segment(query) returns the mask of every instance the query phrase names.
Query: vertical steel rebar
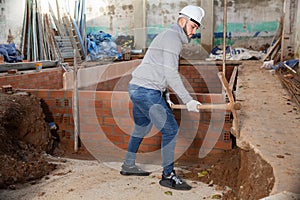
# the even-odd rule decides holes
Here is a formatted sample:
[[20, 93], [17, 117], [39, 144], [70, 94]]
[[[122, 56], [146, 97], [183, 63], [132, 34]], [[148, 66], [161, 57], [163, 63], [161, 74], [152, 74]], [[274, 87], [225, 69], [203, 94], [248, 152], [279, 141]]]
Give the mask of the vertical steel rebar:
[[224, 7], [223, 22], [223, 72], [225, 76], [226, 73], [226, 43], [227, 27], [227, 0], [224, 0]]
[[77, 152], [78, 152], [78, 148], [79, 134], [79, 115], [78, 108], [79, 110], [78, 103], [78, 81], [77, 72], [78, 70], [76, 57], [77, 53], [75, 48], [74, 51], [74, 72], [73, 70], [74, 76], [74, 81], [73, 98], [73, 108], [74, 126], [74, 151]]

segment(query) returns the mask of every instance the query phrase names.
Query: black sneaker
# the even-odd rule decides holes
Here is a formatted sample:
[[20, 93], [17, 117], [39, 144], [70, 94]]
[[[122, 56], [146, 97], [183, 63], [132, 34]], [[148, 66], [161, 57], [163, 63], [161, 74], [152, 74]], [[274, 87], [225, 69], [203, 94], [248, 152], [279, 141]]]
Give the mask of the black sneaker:
[[166, 175], [162, 174], [162, 178], [159, 182], [160, 185], [166, 187], [177, 190], [190, 190], [192, 187], [189, 185], [174, 173], [176, 172], [174, 171], [170, 173], [172, 174]]
[[147, 172], [143, 170], [139, 167], [135, 165], [130, 166], [123, 164], [121, 169], [120, 174], [124, 175], [128, 175], [143, 176], [148, 176], [152, 173], [151, 172]]

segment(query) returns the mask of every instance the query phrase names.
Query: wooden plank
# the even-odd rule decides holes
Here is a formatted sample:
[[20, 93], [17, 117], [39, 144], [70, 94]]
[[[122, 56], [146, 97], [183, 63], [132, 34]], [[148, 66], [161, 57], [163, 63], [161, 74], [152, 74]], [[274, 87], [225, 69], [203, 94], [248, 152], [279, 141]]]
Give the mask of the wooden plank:
[[51, 51], [49, 43], [50, 43], [48, 37], [47, 25], [46, 21], [48, 18], [47, 19], [48, 15], [46, 14], [44, 14], [43, 17], [43, 28], [44, 32], [43, 37], [44, 37], [43, 41], [44, 39], [45, 53], [46, 55], [45, 56], [46, 60], [51, 60]]
[[51, 52], [50, 51], [51, 60], [56, 60], [57, 58], [56, 52], [57, 53], [55, 50], [55, 45], [53, 33], [51, 27], [49, 23], [48, 15], [45, 15], [45, 25], [47, 29], [47, 33], [48, 37], [49, 45]]
[[48, 4], [51, 17], [53, 18], [53, 20], [58, 32], [58, 34], [62, 36], [65, 35], [63, 29], [62, 31], [62, 27], [61, 25], [56, 17], [56, 15], [55, 15], [53, 10], [50, 4], [50, 1]]
[[229, 84], [229, 88], [233, 91], [234, 82], [235, 82], [238, 70], [238, 68], [239, 67], [235, 66], [230, 78]]
[[30, 52], [31, 46], [31, 7], [32, 9], [31, 5], [30, 0], [27, 0], [28, 6], [27, 5], [28, 9], [28, 20], [27, 35], [27, 43], [26, 48], [27, 46], [26, 51], [27, 51], [26, 54], [26, 60], [29, 60], [30, 62], [31, 58], [31, 50]]
[[81, 60], [81, 58], [79, 50], [77, 45], [77, 41], [75, 39], [72, 27], [72, 23], [70, 22], [71, 20], [70, 21], [70, 16], [66, 15], [63, 17], [63, 21], [66, 26], [66, 29], [68, 34], [73, 47], [76, 53], [76, 55], [75, 56]]
[[[73, 76], [74, 74], [74, 84], [73, 97], [74, 101], [73, 103], [74, 127], [74, 151], [76, 152], [78, 151], [79, 143], [79, 131], [80, 133], [79, 124], [79, 106], [78, 83], [78, 69], [76, 59], [76, 57], [74, 57], [74, 71]], [[74, 55], [76, 55], [76, 51], [74, 48]]]
[[25, 3], [25, 8], [23, 18], [23, 22], [22, 31], [21, 40], [20, 49], [23, 56], [25, 52], [26, 37], [27, 31], [26, 32], [27, 28], [27, 16], [28, 12], [27, 14], [28, 4], [26, 0]]
[[284, 57], [285, 45], [284, 41], [285, 31], [285, 25], [284, 21], [285, 23], [286, 7], [286, 0], [283, 0], [283, 10], [282, 19], [283, 17], [282, 23], [282, 27], [281, 42], [281, 54], [280, 61], [283, 62]]
[[275, 43], [269, 50], [265, 56], [263, 57], [262, 61], [264, 61], [271, 55], [274, 50], [274, 48], [275, 50], [280, 43], [281, 39], [281, 37], [279, 37], [277, 41]]
[[[80, 31], [80, 35], [82, 36], [84, 45], [85, 46], [85, 41], [86, 35], [85, 30], [86, 32], [86, 26], [85, 28], [86, 22], [85, 24], [86, 20], [85, 10], [86, 8], [86, 1], [84, 0], [82, 0], [82, 10], [81, 14], [82, 16], [81, 18], [79, 27]], [[83, 48], [85, 49], [87, 48]]]
[[80, 46], [77, 45], [78, 48], [82, 50], [82, 54], [81, 55], [84, 59], [86, 56], [86, 52], [83, 40], [80, 34], [80, 31], [74, 19], [72, 20], [73, 24], [74, 28], [75, 28], [76, 34], [76, 38], [78, 38], [79, 42], [79, 44]]
[[[200, 110], [229, 110], [227, 111], [231, 110], [231, 104], [229, 103], [225, 104], [202, 104], [197, 106], [197, 109]], [[176, 104], [171, 106], [172, 109], [187, 109], [187, 106], [186, 105]], [[233, 106], [235, 110], [240, 110], [241, 108], [241, 107], [240, 103], [234, 103], [234, 106]]]
[[38, 37], [38, 54], [39, 60], [44, 60], [44, 48], [45, 50], [43, 43], [43, 30], [41, 17], [41, 13], [40, 0], [37, 0], [37, 6], [36, 4], [37, 10], [36, 14], [37, 16], [37, 21]]
[[[223, 88], [224, 88], [229, 99], [230, 104], [233, 105], [235, 104], [235, 102], [232, 90], [230, 89], [229, 84], [226, 79], [225, 74], [219, 71], [218, 76], [221, 81]], [[237, 115], [236, 110], [233, 106], [231, 109], [231, 112], [233, 116], [233, 127], [231, 129], [231, 133], [237, 138], [239, 138], [239, 128]]]
[[223, 68], [222, 70], [225, 76], [226, 73], [226, 65], [225, 67], [226, 63], [226, 44], [227, 28], [227, 0], [224, 0], [224, 6], [223, 21], [223, 60], [222, 58], [223, 64]]

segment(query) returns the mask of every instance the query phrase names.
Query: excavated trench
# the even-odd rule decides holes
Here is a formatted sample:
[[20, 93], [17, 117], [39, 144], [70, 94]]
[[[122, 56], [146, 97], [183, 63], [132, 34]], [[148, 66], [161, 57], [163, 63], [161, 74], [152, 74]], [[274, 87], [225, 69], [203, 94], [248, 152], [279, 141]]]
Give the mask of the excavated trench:
[[[0, 112], [1, 123], [0, 146], [1, 165], [0, 170], [0, 184], [1, 188], [8, 188], [17, 183], [22, 183], [38, 179], [50, 173], [57, 167], [46, 160], [43, 156], [43, 152], [47, 152], [55, 155], [55, 148], [65, 149], [65, 155], [69, 155], [71, 150], [59, 145], [59, 139], [55, 138], [51, 134], [48, 124], [45, 120], [45, 114], [41, 106], [41, 100], [33, 95], [7, 95], [1, 93]], [[180, 172], [180, 175], [187, 179], [204, 182], [210, 185], [217, 185], [223, 188], [227, 187], [231, 188], [221, 199], [259, 199], [269, 195], [274, 185], [275, 180], [272, 167], [256, 153], [252, 150], [244, 150], [237, 147], [233, 137], [232, 149], [216, 153], [210, 153], [206, 157], [201, 159], [196, 157], [190, 158], [183, 156], [176, 161], [176, 165], [188, 170]], [[199, 173], [204, 171], [209, 172], [204, 176], [199, 178]], [[79, 158], [83, 159], [86, 154], [81, 154]], [[85, 157], [90, 159], [91, 155], [87, 153]], [[77, 158], [74, 154], [72, 158]]]

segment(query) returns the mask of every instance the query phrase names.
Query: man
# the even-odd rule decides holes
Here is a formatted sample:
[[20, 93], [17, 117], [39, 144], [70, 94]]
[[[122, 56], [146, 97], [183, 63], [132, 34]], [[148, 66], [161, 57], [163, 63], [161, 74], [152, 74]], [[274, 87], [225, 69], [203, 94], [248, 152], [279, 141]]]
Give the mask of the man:
[[179, 190], [189, 190], [192, 188], [188, 184], [175, 174], [174, 167], [174, 152], [178, 131], [178, 125], [168, 104], [172, 104], [167, 94], [167, 103], [162, 94], [166, 91], [168, 86], [175, 92], [187, 107], [188, 111], [199, 112], [197, 106], [201, 103], [193, 99], [188, 92], [185, 87], [178, 72], [179, 56], [182, 49], [182, 45], [188, 43], [189, 39], [195, 34], [197, 29], [201, 26], [201, 21], [204, 15], [204, 10], [200, 7], [188, 5], [180, 11], [177, 24], [172, 25], [169, 29], [157, 35], [149, 47], [142, 62], [132, 73], [132, 79], [129, 84], [129, 94], [133, 104], [133, 114], [135, 125], [134, 130], [130, 138], [128, 146], [128, 150], [125, 161], [120, 172], [123, 175], [127, 175], [148, 176], [150, 173], [143, 170], [139, 167], [135, 165], [136, 154], [143, 139], [149, 132], [153, 124], [162, 134], [162, 163], [163, 169], [162, 178], [159, 183], [163, 186]]

